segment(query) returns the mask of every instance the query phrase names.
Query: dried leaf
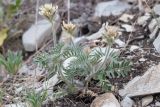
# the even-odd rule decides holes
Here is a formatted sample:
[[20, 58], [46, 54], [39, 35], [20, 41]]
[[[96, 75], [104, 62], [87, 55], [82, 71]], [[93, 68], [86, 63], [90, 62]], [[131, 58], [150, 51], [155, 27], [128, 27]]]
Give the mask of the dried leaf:
[[9, 29], [5, 28], [1, 30], [0, 31], [0, 46], [2, 46], [4, 42], [5, 39], [7, 38], [8, 34], [7, 35], [8, 30]]

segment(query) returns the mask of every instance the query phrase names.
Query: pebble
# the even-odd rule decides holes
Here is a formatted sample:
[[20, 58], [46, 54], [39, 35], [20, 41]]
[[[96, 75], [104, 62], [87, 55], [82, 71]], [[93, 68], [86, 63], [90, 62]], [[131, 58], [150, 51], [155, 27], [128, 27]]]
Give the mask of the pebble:
[[160, 15], [160, 4], [156, 4], [153, 8], [154, 12], [156, 15]]
[[134, 32], [135, 30], [135, 29], [132, 25], [124, 24], [122, 26], [126, 31], [127, 32]]
[[90, 107], [120, 107], [120, 105], [118, 101], [115, 96], [111, 93], [107, 93], [103, 94], [95, 98], [92, 103]]
[[121, 102], [121, 107], [133, 107], [134, 102], [131, 98], [127, 97], [125, 97]]
[[150, 14], [145, 14], [144, 16], [138, 17], [137, 22], [139, 25], [145, 26], [146, 25], [149, 18], [151, 17]]
[[132, 15], [126, 14], [124, 14], [118, 19], [123, 22], [128, 22], [134, 18], [134, 16]]
[[106, 16], [114, 15], [114, 16], [122, 14], [124, 11], [131, 8], [131, 6], [125, 2], [124, 2], [117, 0], [116, 1], [112, 1], [102, 2], [98, 3], [96, 7], [95, 8], [95, 12], [94, 16], [99, 16], [97, 17]]
[[142, 107], [145, 107], [150, 104], [153, 100], [153, 96], [147, 96], [143, 98], [142, 99]]

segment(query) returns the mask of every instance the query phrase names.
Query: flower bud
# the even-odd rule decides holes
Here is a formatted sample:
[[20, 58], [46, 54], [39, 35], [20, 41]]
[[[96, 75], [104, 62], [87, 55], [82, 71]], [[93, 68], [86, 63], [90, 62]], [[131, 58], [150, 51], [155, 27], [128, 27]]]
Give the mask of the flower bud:
[[114, 43], [115, 39], [117, 39], [118, 35], [118, 27], [112, 26], [107, 26], [109, 25], [105, 26], [105, 28], [103, 29], [105, 29], [103, 33], [103, 40], [104, 38], [109, 45], [110, 45]]
[[58, 8], [58, 7], [56, 4], [55, 6], [51, 4], [45, 4], [39, 8], [39, 14], [46, 17], [49, 21], [52, 21], [54, 17], [56, 12], [57, 12]]

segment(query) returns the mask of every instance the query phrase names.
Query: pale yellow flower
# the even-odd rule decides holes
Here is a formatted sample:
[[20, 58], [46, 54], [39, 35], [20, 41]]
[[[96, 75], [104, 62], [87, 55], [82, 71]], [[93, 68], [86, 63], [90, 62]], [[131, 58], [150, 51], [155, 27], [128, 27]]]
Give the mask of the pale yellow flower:
[[58, 7], [56, 4], [55, 6], [51, 4], [45, 4], [39, 8], [39, 14], [43, 16], [44, 16], [51, 21], [52, 21], [53, 18], [58, 9]]
[[110, 26], [106, 25], [105, 28], [105, 30], [103, 34], [103, 38], [110, 44], [111, 43], [112, 44], [113, 43], [116, 38], [117, 40], [118, 34], [118, 27], [114, 26]]
[[73, 34], [76, 28], [76, 25], [75, 25], [71, 23], [66, 24], [63, 20], [62, 25], [62, 29], [64, 30], [73, 36]]

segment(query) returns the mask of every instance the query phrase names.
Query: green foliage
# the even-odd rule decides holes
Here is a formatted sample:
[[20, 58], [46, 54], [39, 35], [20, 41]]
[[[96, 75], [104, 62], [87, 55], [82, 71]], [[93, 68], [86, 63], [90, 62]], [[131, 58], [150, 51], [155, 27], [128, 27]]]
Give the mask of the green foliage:
[[3, 55], [0, 54], [0, 64], [3, 65], [8, 72], [10, 74], [15, 75], [18, 71], [22, 64], [22, 53], [20, 52], [13, 52], [9, 50], [7, 53], [6, 59]]
[[100, 85], [101, 86], [103, 91], [107, 91], [112, 89], [112, 86], [108, 79], [106, 77], [106, 73], [103, 71], [98, 72], [100, 73], [96, 73], [98, 74], [96, 78], [97, 78], [98, 81], [99, 79], [98, 85]]
[[36, 93], [35, 90], [32, 90], [28, 92], [26, 96], [26, 99], [29, 103], [31, 107], [42, 107], [42, 105], [45, 100], [47, 96], [47, 91], [43, 91], [39, 93]]
[[[49, 68], [53, 68], [49, 70], [53, 71], [51, 72], [61, 72], [61, 73], [61, 77], [62, 81], [66, 81], [71, 84], [70, 85], [66, 85], [72, 89], [74, 88], [72, 87], [76, 87], [76, 84], [72, 81], [74, 81], [75, 77], [80, 77], [84, 78], [85, 76], [85, 80], [83, 82], [84, 84], [88, 84], [91, 80], [92, 78], [99, 81], [99, 85], [103, 87], [101, 88], [104, 90], [109, 90], [111, 89], [111, 85], [108, 79], [106, 78], [110, 78], [123, 77], [127, 75], [130, 68], [131, 63], [130, 62], [119, 58], [119, 54], [118, 56], [117, 52], [111, 51], [111, 48], [109, 47], [106, 48], [105, 53], [100, 49], [100, 51], [96, 50], [95, 51], [90, 53], [90, 54], [84, 52], [82, 47], [71, 45], [65, 46], [61, 44], [58, 44], [53, 50], [51, 53], [46, 53], [39, 56], [38, 56], [36, 61], [44, 67]], [[72, 59], [67, 67], [65, 67], [63, 66], [63, 62], [69, 58], [73, 58], [73, 61]], [[62, 73], [62, 69], [65, 72], [63, 73]], [[87, 87], [88, 87], [88, 85], [84, 86]]]
[[13, 4], [12, 1], [9, 1], [9, 4], [8, 4], [4, 6], [3, 2], [1, 1], [3, 0], [0, 0], [0, 46], [2, 46], [4, 42], [4, 41], [8, 36], [8, 31], [11, 27], [11, 25], [8, 25], [11, 19], [13, 19], [13, 18], [20, 8], [21, 6], [21, 0], [14, 0]]
[[16, 12], [17, 14], [17, 12], [20, 8], [21, 4], [21, 0], [15, 0], [15, 3], [12, 3], [7, 6], [6, 13], [7, 18], [12, 18], [13, 17]]
[[52, 75], [56, 73], [59, 69], [61, 65], [62, 59], [63, 61], [62, 49], [64, 45], [65, 44], [59, 44], [55, 47], [54, 47], [50, 53], [45, 53], [47, 52], [43, 53], [42, 53], [35, 58], [34, 61], [39, 64], [39, 65], [47, 70], [51, 73], [52, 73]]

